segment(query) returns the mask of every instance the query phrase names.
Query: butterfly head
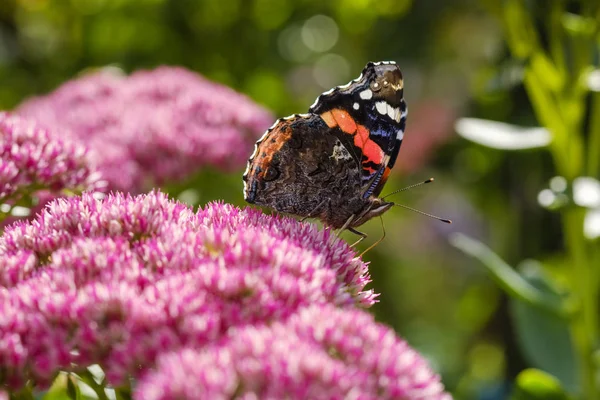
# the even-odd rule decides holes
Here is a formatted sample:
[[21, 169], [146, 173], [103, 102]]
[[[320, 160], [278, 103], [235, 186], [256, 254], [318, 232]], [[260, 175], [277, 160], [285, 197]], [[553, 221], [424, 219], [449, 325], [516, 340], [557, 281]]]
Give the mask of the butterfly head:
[[394, 206], [394, 202], [389, 202], [377, 197], [373, 196], [369, 200], [366, 206], [361, 213], [356, 216], [352, 221], [349, 226], [352, 227], [357, 227], [363, 224], [369, 220], [373, 218], [381, 215], [390, 209]]

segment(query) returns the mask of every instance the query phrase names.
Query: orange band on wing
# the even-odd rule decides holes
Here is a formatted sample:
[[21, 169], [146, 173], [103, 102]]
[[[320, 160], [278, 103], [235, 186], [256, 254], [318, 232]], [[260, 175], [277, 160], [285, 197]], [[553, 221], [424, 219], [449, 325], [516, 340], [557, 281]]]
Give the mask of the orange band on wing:
[[386, 166], [384, 173], [382, 177], [381, 182], [385, 182], [390, 174], [391, 170], [392, 169]]
[[370, 140], [369, 136], [369, 132], [364, 126], [360, 125], [359, 125], [357, 129], [357, 133], [354, 137], [354, 142], [356, 146], [362, 149], [366, 143]]
[[358, 125], [357, 133], [354, 137], [354, 144], [362, 150], [363, 154], [367, 159], [367, 162], [370, 161], [376, 164], [379, 164], [383, 161], [384, 153], [380, 146], [375, 143], [374, 141], [369, 138], [369, 131], [363, 125]]
[[357, 129], [357, 125], [353, 118], [351, 117], [349, 113], [341, 109], [334, 109], [331, 111], [338, 125], [343, 132], [349, 134], [354, 134]]
[[377, 145], [374, 141], [370, 140], [363, 145], [362, 150], [364, 155], [367, 159], [366, 162], [370, 161], [376, 164], [380, 164], [383, 159], [383, 152], [379, 145]]
[[354, 139], [354, 145], [361, 149], [364, 157], [368, 160], [364, 162], [372, 162], [379, 165], [382, 161], [384, 156], [384, 152], [378, 144], [371, 140], [369, 130], [365, 127], [356, 123], [352, 117], [347, 111], [340, 109], [333, 109], [333, 110], [320, 114], [321, 118], [325, 121], [329, 128], [339, 127], [344, 133], [353, 135]]
[[321, 117], [325, 122], [328, 126], [329, 128], [333, 128], [337, 126], [337, 123], [334, 117], [331, 112], [325, 112], [320, 115]]

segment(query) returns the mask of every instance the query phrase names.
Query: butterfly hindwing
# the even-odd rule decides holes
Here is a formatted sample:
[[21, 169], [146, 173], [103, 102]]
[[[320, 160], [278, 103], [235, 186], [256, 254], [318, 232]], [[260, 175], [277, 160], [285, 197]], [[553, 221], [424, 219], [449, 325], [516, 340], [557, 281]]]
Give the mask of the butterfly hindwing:
[[317, 217], [324, 212], [331, 213], [331, 203], [342, 202], [349, 192], [360, 191], [361, 180], [360, 176], [361, 172], [354, 157], [335, 135], [331, 135], [330, 129], [319, 116], [312, 114], [303, 114], [281, 119], [270, 129], [262, 140], [258, 142], [256, 150], [244, 175], [246, 200], [252, 203], [269, 206], [279, 211], [307, 217]]

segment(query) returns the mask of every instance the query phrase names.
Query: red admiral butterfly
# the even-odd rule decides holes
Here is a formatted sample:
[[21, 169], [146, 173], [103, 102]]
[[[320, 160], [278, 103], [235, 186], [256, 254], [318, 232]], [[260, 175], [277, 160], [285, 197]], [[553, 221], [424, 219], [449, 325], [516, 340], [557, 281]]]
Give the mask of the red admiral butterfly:
[[345, 85], [336, 87], [320, 95], [310, 108], [308, 114], [297, 114], [277, 120], [257, 142], [243, 177], [244, 183], [244, 197], [247, 202], [270, 207], [278, 211], [305, 217], [317, 217], [329, 227], [347, 229], [363, 237], [367, 236], [354, 229], [374, 217], [382, 215], [395, 204], [378, 197], [396, 160], [404, 134], [407, 110], [403, 95], [403, 83], [401, 71], [395, 62], [369, 62], [359, 77]]

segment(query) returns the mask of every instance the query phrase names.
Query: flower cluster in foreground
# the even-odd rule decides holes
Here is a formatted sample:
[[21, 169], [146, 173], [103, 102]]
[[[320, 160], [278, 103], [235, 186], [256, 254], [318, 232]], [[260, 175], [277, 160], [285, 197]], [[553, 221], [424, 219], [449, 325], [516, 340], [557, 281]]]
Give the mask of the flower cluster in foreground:
[[389, 329], [376, 323], [361, 308], [375, 303], [375, 294], [363, 288], [369, 281], [367, 267], [347, 245], [327, 230], [321, 232], [313, 225], [286, 218], [267, 216], [255, 210], [214, 203], [196, 212], [155, 192], [137, 197], [115, 194], [98, 201], [92, 195], [54, 200], [35, 220], [17, 223], [7, 228], [0, 240], [0, 385], [16, 390], [29, 381], [41, 387], [47, 386], [59, 371], [77, 371], [96, 363], [105, 370], [108, 385], [124, 385], [131, 376], [137, 379], [134, 397], [142, 399], [204, 398], [316, 398], [323, 397], [364, 398], [446, 399], [441, 383], [419, 355]]
[[37, 191], [41, 189], [54, 193], [64, 190], [75, 191], [102, 189], [103, 183], [100, 179], [100, 175], [93, 166], [86, 148], [77, 143], [61, 137], [41, 127], [32, 121], [0, 112], [0, 203], [9, 205], [17, 203], [24, 197], [32, 196]]
[[255, 141], [273, 121], [272, 115], [246, 97], [225, 86], [217, 84], [183, 68], [161, 67], [152, 71], [138, 71], [127, 77], [106, 70], [84, 76], [64, 84], [49, 95], [28, 100], [15, 111], [21, 115], [32, 117], [47, 127], [67, 132], [94, 152], [96, 161], [111, 189], [139, 192], [166, 182], [182, 179], [204, 166], [209, 165], [228, 170], [240, 168], [244, 165]]
[[230, 399], [235, 397], [253, 399], [424, 399], [439, 400], [450, 399], [439, 380], [421, 357], [403, 341], [397, 338], [391, 329], [375, 323], [370, 314], [360, 310], [339, 309], [331, 305], [306, 307], [285, 321], [259, 327], [251, 326], [232, 330], [223, 343], [211, 345], [204, 349], [186, 349], [160, 357], [157, 369], [144, 377], [136, 391], [137, 397], [144, 400], [198, 398], [199, 393], [209, 399]]

